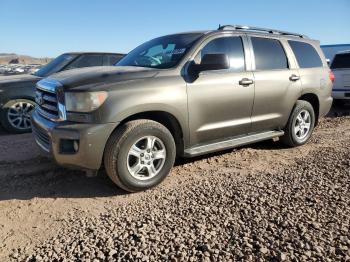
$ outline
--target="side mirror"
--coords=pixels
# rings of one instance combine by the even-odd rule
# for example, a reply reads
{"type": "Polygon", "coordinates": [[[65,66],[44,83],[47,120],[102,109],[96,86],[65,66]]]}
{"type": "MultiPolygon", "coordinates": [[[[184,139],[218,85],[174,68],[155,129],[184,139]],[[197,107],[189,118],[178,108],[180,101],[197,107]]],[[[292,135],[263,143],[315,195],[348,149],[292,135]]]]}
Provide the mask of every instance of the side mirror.
{"type": "Polygon", "coordinates": [[[228,57],[226,54],[205,54],[202,59],[200,64],[196,65],[195,66],[195,70],[198,72],[212,70],[218,70],[229,69],[230,67],[230,65],[228,57]]]}

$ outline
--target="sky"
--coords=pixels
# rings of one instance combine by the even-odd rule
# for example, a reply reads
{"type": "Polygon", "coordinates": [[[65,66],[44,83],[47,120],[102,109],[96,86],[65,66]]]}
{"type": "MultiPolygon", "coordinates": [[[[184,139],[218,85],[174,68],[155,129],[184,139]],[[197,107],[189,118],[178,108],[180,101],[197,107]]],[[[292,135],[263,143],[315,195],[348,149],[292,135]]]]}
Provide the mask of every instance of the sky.
{"type": "Polygon", "coordinates": [[[81,51],[128,52],[140,44],[155,37],[167,34],[186,31],[216,29],[219,24],[237,24],[272,28],[305,34],[314,39],[320,40],[322,44],[331,44],[350,43],[350,0],[330,0],[326,1],[318,0],[249,0],[245,1],[239,0],[213,0],[209,1],[183,0],[171,1],[147,0],[35,0],[0,0],[0,53],[13,53],[29,55],[36,57],[54,57],[62,53],[72,51],[81,51]]]}

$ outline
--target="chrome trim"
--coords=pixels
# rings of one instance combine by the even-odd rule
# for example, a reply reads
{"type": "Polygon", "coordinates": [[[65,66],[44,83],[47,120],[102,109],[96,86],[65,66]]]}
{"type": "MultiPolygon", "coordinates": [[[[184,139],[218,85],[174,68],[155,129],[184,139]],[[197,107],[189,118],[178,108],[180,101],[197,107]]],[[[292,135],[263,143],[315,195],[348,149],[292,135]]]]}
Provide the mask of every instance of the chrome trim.
{"type": "Polygon", "coordinates": [[[43,79],[37,83],[37,88],[48,92],[55,93],[57,87],[61,87],[63,85],[59,82],[54,80],[48,79],[43,79]]]}
{"type": "Polygon", "coordinates": [[[65,105],[59,102],[58,103],[58,109],[59,119],[62,121],[67,120],[66,108],[65,105]]]}

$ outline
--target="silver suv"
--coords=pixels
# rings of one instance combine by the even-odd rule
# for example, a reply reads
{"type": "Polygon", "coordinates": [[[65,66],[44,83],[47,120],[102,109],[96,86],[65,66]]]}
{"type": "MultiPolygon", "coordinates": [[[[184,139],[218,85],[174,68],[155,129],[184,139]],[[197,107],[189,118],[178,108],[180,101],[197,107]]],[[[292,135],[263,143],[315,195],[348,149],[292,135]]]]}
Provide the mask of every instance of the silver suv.
{"type": "Polygon", "coordinates": [[[346,51],[344,51],[336,54],[332,62],[330,67],[333,72],[334,72],[335,80],[332,95],[335,100],[342,102],[348,100],[349,102],[350,98],[350,50],[346,51]]]}
{"type": "Polygon", "coordinates": [[[332,103],[331,91],[332,83],[330,72],[318,41],[312,40],[303,35],[270,29],[240,26],[221,26],[217,30],[174,34],[157,38],[140,45],[112,67],[97,67],[73,70],[53,75],[37,84],[37,105],[32,117],[34,135],[41,148],[51,153],[58,164],[77,167],[92,171],[99,170],[103,164],[109,177],[120,187],[131,192],[143,190],[157,185],[169,174],[176,157],[191,157],[269,139],[280,138],[287,146],[298,146],[307,142],[318,120],[328,112],[332,103]]]}

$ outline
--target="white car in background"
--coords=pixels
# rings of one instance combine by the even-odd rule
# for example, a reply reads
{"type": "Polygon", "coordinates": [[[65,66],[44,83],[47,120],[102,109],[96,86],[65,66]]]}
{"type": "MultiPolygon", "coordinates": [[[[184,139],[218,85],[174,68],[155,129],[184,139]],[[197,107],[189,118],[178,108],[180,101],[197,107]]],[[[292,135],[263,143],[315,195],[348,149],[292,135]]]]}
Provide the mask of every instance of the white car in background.
{"type": "Polygon", "coordinates": [[[330,67],[334,74],[335,78],[334,84],[333,86],[332,95],[335,100],[339,100],[343,102],[346,100],[350,102],[350,50],[340,52],[336,54],[330,66],[330,67]]]}

